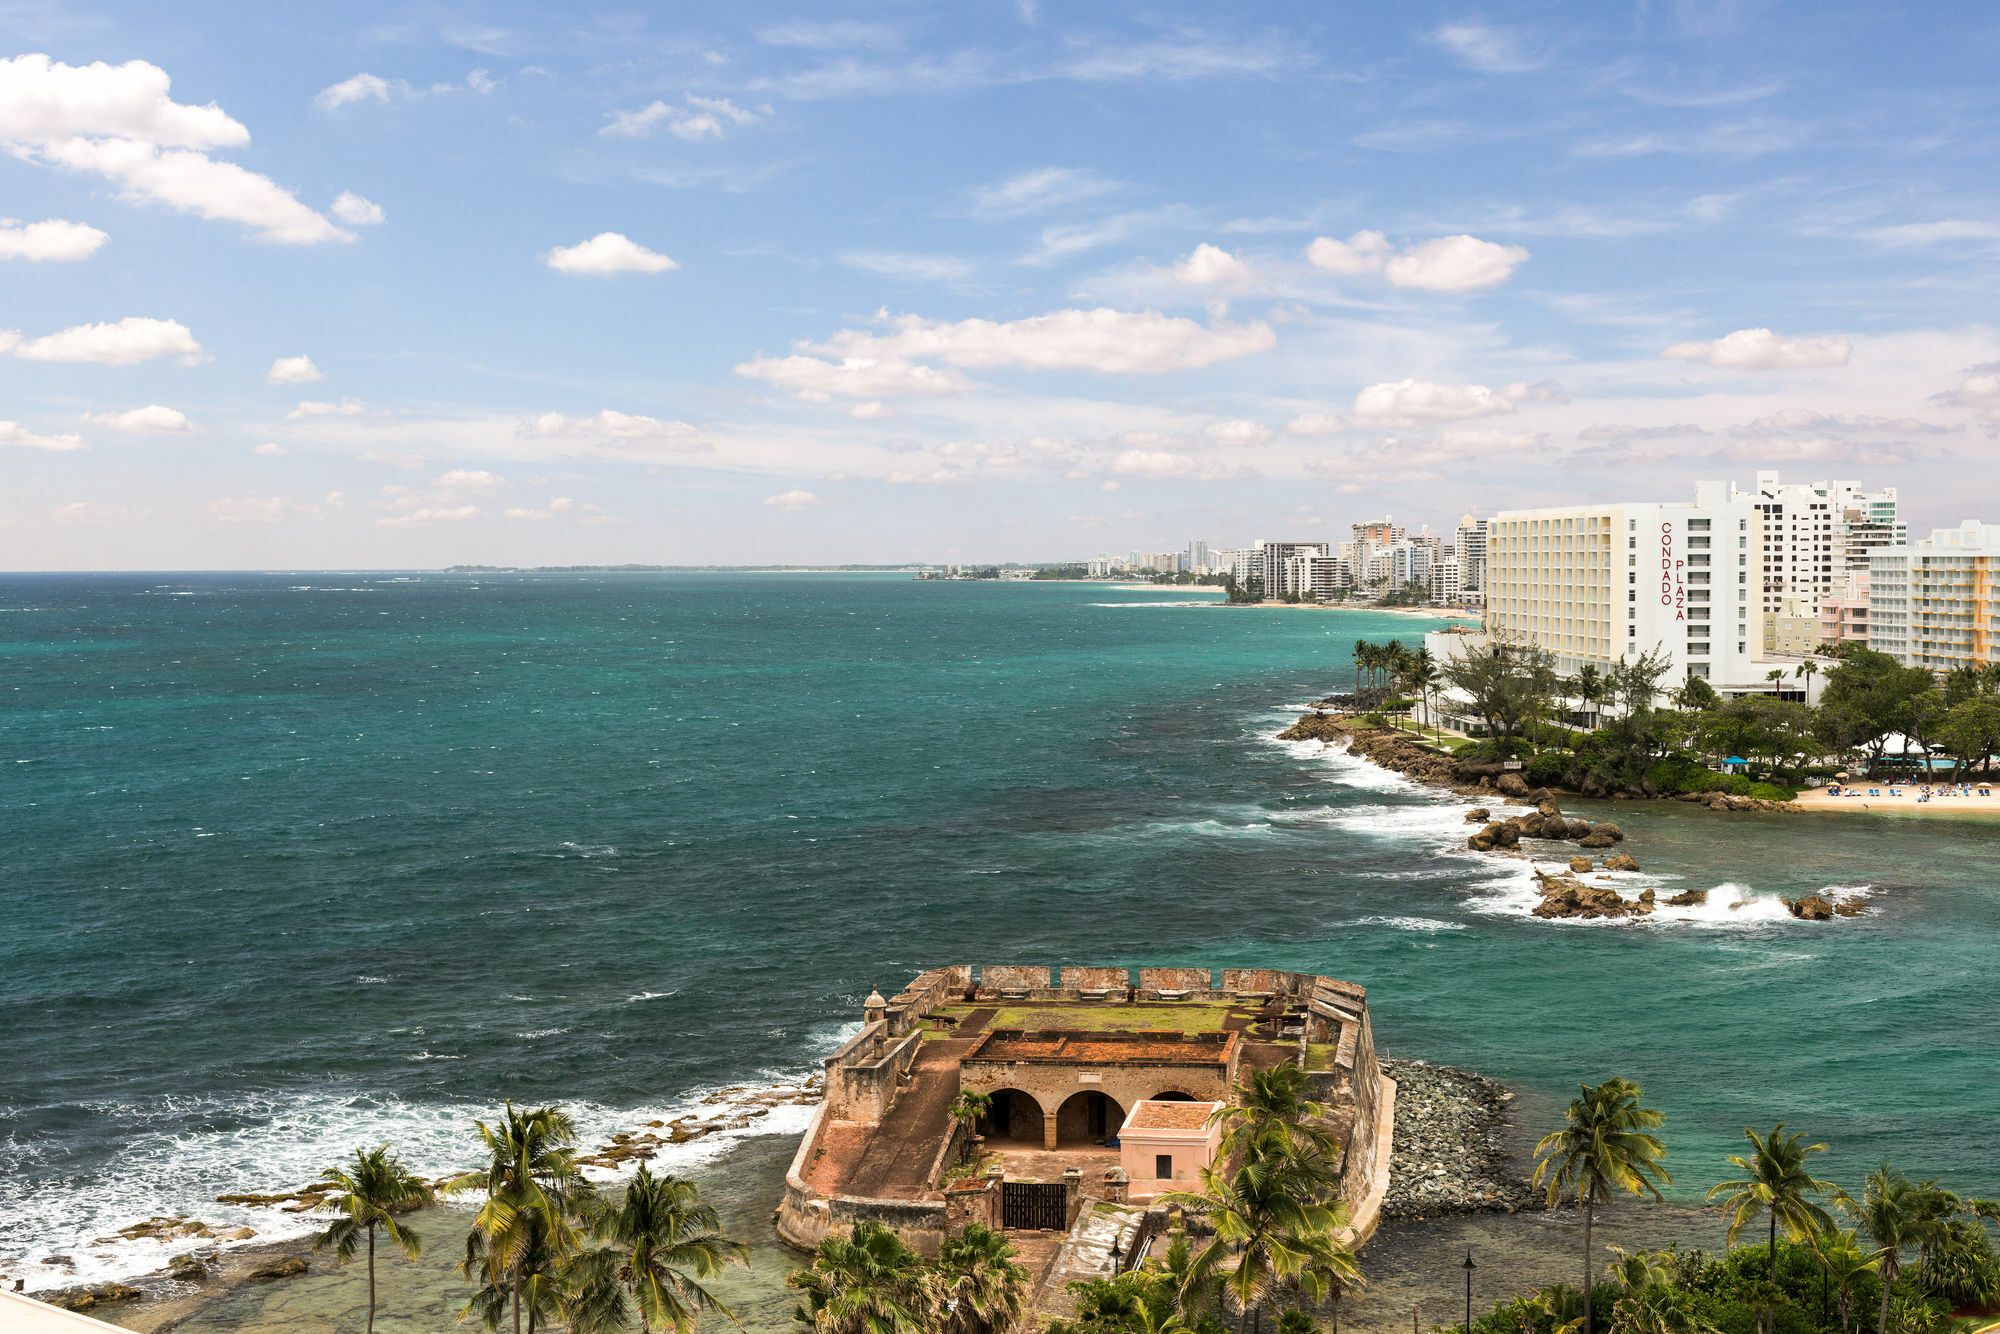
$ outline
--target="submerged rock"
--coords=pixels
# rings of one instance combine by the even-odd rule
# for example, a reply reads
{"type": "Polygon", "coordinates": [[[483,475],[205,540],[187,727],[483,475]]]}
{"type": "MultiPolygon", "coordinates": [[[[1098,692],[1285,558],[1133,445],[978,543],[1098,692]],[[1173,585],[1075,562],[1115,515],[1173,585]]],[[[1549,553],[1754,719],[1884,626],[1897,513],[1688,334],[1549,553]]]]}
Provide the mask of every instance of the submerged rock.
{"type": "Polygon", "coordinates": [[[1802,920],[1815,921],[1830,921],[1834,914],[1833,906],[1824,898],[1814,895],[1792,900],[1783,900],[1793,916],[1802,920]]]}
{"type": "Polygon", "coordinates": [[[308,1272],[308,1262],[300,1256],[281,1256],[264,1261],[251,1270],[248,1277],[259,1280],[274,1280],[300,1276],[308,1272]]]}
{"type": "Polygon", "coordinates": [[[1705,889],[1693,889],[1673,896],[1666,901],[1671,906],[1685,907],[1690,906],[1704,906],[1707,902],[1709,895],[1709,891],[1705,889]]]}
{"type": "Polygon", "coordinates": [[[1606,858],[1603,864],[1605,870],[1636,872],[1640,870],[1640,866],[1630,854],[1619,853],[1606,858]]]}

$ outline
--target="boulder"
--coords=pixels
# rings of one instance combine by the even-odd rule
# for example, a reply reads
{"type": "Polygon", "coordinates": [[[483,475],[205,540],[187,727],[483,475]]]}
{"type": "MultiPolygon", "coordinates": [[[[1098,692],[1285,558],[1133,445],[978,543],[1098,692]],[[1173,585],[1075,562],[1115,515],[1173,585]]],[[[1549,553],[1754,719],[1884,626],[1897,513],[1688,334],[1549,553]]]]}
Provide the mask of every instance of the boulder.
{"type": "Polygon", "coordinates": [[[1552,793],[1545,787],[1537,787],[1527,794],[1528,803],[1538,808],[1553,804],[1552,793]]]}
{"type": "Polygon", "coordinates": [[[1527,797],[1529,790],[1525,781],[1518,772],[1510,771],[1501,774],[1496,781],[1495,785],[1498,791],[1508,796],[1523,799],[1527,797]]]}
{"type": "Polygon", "coordinates": [[[304,1275],[308,1270],[308,1263],[304,1258],[297,1256],[282,1256],[269,1259],[259,1264],[250,1271],[248,1278],[260,1280],[276,1280],[304,1275]]]}
{"type": "Polygon", "coordinates": [[[1635,872],[1640,869],[1639,865],[1630,854],[1616,854],[1606,858],[1603,864],[1605,870],[1612,871],[1630,871],[1635,872]]]}
{"type": "Polygon", "coordinates": [[[1670,906],[1704,906],[1708,899],[1709,891],[1705,889],[1687,890],[1674,896],[1667,901],[1670,906]]]}
{"type": "Polygon", "coordinates": [[[1566,837],[1572,840],[1577,840],[1586,836],[1590,831],[1590,825],[1587,820],[1573,818],[1567,821],[1567,830],[1566,837]]]}
{"type": "Polygon", "coordinates": [[[1649,887],[1643,891],[1639,896],[1639,902],[1646,905],[1654,905],[1656,896],[1655,890],[1649,887]]]}
{"type": "Polygon", "coordinates": [[[1583,855],[1579,855],[1569,858],[1569,869],[1574,874],[1580,874],[1588,872],[1592,869],[1593,863],[1590,857],[1583,855]]]}
{"type": "Polygon", "coordinates": [[[1786,905],[1794,917],[1810,921],[1830,921],[1834,914],[1832,905],[1826,900],[1818,896],[1807,896],[1794,900],[1785,900],[1786,905]]]}
{"type": "Polygon", "coordinates": [[[1533,838],[1543,837],[1544,819],[1539,813],[1531,813],[1519,819],[1520,833],[1522,837],[1533,838]]]}
{"type": "Polygon", "coordinates": [[[216,1234],[220,1239],[229,1240],[248,1240],[256,1235],[255,1230],[245,1226],[240,1226],[232,1229],[228,1229],[216,1234]]]}
{"type": "Polygon", "coordinates": [[[208,1268],[205,1262],[195,1255],[189,1254],[175,1257],[169,1262],[168,1277],[174,1280],[184,1282],[203,1282],[208,1276],[208,1268]]]}
{"type": "Polygon", "coordinates": [[[1838,915],[1844,917],[1856,917],[1864,915],[1865,910],[1859,906],[1851,903],[1843,902],[1835,905],[1834,911],[1838,915]]]}
{"type": "Polygon", "coordinates": [[[1652,912],[1652,903],[1625,900],[1608,886],[1587,884],[1568,876],[1554,877],[1535,871],[1542,897],[1532,914],[1542,918],[1596,918],[1642,916],[1652,912]]]}
{"type": "Polygon", "coordinates": [[[1599,849],[1608,848],[1614,845],[1615,840],[1608,835],[1599,833],[1594,829],[1578,840],[1579,847],[1590,849],[1599,849]]]}
{"type": "Polygon", "coordinates": [[[1490,811],[1484,807],[1475,807],[1467,812],[1465,816],[1466,822],[1481,823],[1490,819],[1490,811]]]}
{"type": "Polygon", "coordinates": [[[99,1306],[128,1303],[139,1300],[142,1295],[139,1289],[125,1284],[113,1282],[99,1286],[91,1291],[99,1306]]]}
{"type": "Polygon", "coordinates": [[[1563,818],[1559,809],[1553,801],[1545,798],[1537,804],[1537,812],[1545,819],[1558,819],[1563,818]]]}
{"type": "Polygon", "coordinates": [[[1584,775],[1579,786],[1579,792],[1588,797],[1603,797],[1607,790],[1605,785],[1598,775],[1593,772],[1584,775]]]}
{"type": "Polygon", "coordinates": [[[1621,828],[1613,822],[1603,822],[1591,826],[1589,832],[1594,835],[1601,834],[1609,837],[1614,841],[1622,841],[1625,836],[1621,828]]]}

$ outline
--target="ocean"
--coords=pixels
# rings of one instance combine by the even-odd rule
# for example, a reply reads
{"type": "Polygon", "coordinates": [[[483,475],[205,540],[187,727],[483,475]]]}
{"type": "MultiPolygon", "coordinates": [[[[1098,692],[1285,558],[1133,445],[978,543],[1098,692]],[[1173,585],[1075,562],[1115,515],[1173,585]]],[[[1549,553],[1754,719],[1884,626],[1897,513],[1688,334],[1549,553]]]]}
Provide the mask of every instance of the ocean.
{"type": "MultiPolygon", "coordinates": [[[[4,576],[0,586],[0,1272],[36,1288],[144,1273],[183,1245],[94,1241],[147,1216],[182,1212],[279,1236],[309,1221],[213,1203],[221,1193],[291,1189],[361,1144],[392,1142],[412,1166],[437,1174],[475,1158],[470,1122],[511,1100],[567,1104],[595,1136],[682,1112],[728,1084],[797,1080],[854,1027],[863,997],[937,963],[1199,963],[1312,969],[1366,985],[1382,1051],[1478,1070],[1520,1088],[1525,1119],[1553,1116],[1578,1081],[1627,1074],[1664,1110],[1679,1200],[1724,1177],[1744,1127],[1784,1120],[1833,1146],[1816,1167],[1851,1186],[1882,1156],[1968,1192],[1999,1194],[1997,823],[1977,818],[1719,815],[1672,803],[1604,803],[1644,869],[1628,887],[1712,888],[1710,905],[1633,925],[1537,921],[1526,864],[1465,853],[1464,803],[1278,732],[1312,698],[1351,683],[1355,639],[1418,638],[1427,622],[1371,612],[1216,608],[1207,594],[1065,583],[927,583],[875,575],[318,574],[4,576]],[[1777,899],[1830,891],[1867,909],[1827,924],[1793,921],[1777,899]]],[[[727,1198],[757,1247],[803,1109],[783,1109],[755,1127],[672,1149],[655,1165],[693,1172],[727,1198]]],[[[773,1249],[747,1302],[778,1312],[784,1254],[773,1249]]]]}

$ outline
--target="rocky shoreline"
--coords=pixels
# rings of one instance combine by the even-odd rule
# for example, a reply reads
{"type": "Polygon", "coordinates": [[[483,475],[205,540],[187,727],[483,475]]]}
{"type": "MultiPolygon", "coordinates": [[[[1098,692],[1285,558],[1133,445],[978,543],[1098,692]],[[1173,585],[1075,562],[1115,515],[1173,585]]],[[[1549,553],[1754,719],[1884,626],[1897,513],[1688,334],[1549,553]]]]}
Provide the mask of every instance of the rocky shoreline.
{"type": "Polygon", "coordinates": [[[1389,1188],[1380,1215],[1385,1221],[1495,1212],[1514,1213],[1543,1207],[1543,1197],[1511,1170],[1504,1141],[1507,1110],[1515,1096],[1498,1082],[1466,1071],[1414,1061],[1382,1059],[1380,1068],[1397,1083],[1389,1188]]]}
{"type": "MultiPolygon", "coordinates": [[[[302,1236],[256,1242],[257,1233],[252,1227],[209,1222],[185,1214],[150,1218],[93,1241],[91,1245],[114,1245],[122,1241],[188,1242],[188,1250],[171,1258],[166,1267],[133,1280],[37,1291],[29,1295],[60,1309],[97,1314],[143,1302],[160,1306],[156,1320],[140,1321],[138,1327],[157,1331],[172,1328],[200,1305],[248,1283],[272,1282],[304,1275],[312,1270],[312,1237],[302,1236]]],[[[814,1075],[799,1084],[754,1088],[743,1084],[720,1090],[700,1100],[718,1111],[644,1122],[637,1130],[609,1135],[609,1142],[576,1158],[579,1167],[614,1172],[630,1163],[654,1158],[662,1147],[693,1142],[720,1131],[746,1129],[779,1106],[816,1104],[823,1096],[823,1076],[814,1075]]],[[[218,1195],[216,1203],[294,1214],[313,1212],[330,1193],[323,1183],[313,1182],[291,1191],[264,1194],[238,1193],[218,1195]]],[[[446,1176],[428,1183],[437,1191],[451,1178],[446,1176]]],[[[44,1263],[65,1261],[68,1257],[51,1255],[44,1263]]]]}

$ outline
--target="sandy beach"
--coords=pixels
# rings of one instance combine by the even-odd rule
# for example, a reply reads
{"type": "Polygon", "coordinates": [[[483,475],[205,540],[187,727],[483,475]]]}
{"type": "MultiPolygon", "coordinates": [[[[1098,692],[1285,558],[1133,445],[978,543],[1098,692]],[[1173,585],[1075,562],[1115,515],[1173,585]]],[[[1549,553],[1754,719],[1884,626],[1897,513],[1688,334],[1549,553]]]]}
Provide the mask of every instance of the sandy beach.
{"type": "Polygon", "coordinates": [[[1934,784],[1927,789],[1921,785],[1874,783],[1844,789],[1839,796],[1829,795],[1825,787],[1803,790],[1793,803],[1802,810],[1853,812],[1860,811],[1931,815],[2000,814],[2000,783],[1970,784],[1968,789],[1934,784]],[[1928,801],[1921,799],[1926,789],[1931,795],[1928,801]],[[1982,786],[1991,795],[1981,795],[1982,786]]]}

